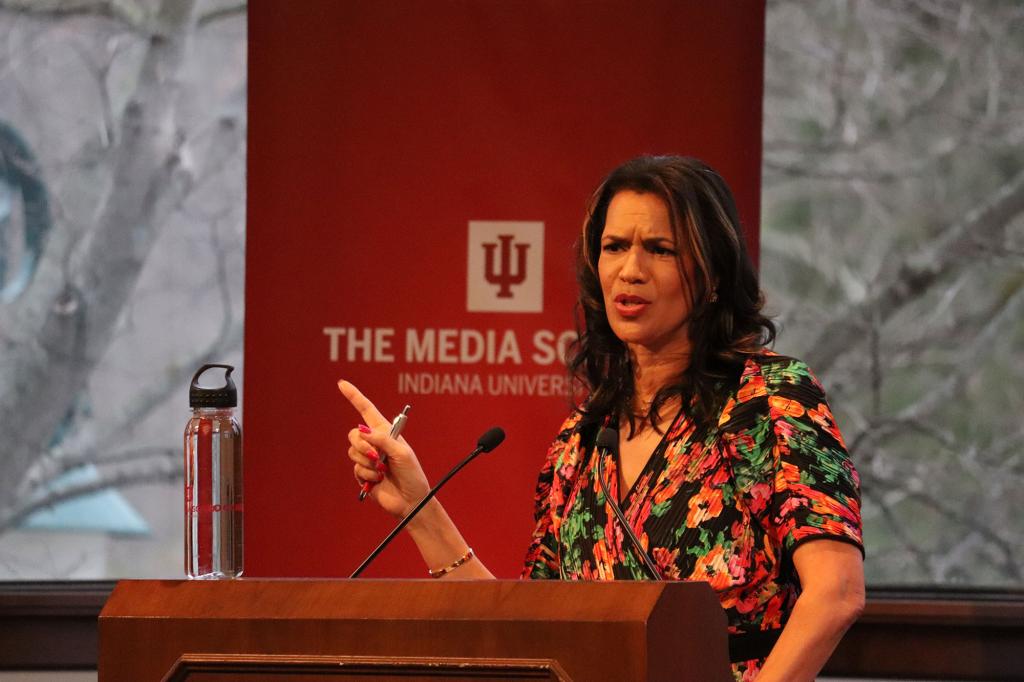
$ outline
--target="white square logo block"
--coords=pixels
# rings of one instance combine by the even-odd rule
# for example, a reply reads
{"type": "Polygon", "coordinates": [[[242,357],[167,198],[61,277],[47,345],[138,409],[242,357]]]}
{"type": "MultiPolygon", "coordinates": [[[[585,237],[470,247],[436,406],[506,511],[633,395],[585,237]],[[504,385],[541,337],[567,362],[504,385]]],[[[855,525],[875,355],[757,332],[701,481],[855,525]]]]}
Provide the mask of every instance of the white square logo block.
{"type": "Polygon", "coordinates": [[[468,232],[468,259],[467,310],[473,312],[543,312],[544,223],[523,221],[470,221],[468,232]]]}

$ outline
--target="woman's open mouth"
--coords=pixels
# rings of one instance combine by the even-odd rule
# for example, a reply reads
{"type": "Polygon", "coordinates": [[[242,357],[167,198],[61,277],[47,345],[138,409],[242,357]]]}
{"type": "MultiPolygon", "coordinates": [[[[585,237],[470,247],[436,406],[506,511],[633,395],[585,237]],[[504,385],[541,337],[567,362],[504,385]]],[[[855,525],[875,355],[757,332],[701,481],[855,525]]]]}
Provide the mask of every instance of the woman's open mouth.
{"type": "Polygon", "coordinates": [[[636,295],[626,294],[619,294],[614,299],[615,308],[620,315],[624,317],[637,317],[652,303],[648,300],[636,295]]]}

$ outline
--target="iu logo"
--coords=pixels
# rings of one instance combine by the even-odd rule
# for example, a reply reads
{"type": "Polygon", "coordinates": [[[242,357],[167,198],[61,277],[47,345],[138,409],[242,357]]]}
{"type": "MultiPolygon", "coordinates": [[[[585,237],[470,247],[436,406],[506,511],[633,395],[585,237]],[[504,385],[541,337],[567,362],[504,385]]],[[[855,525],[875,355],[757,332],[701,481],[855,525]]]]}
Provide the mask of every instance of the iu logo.
{"type": "Polygon", "coordinates": [[[527,267],[526,256],[530,243],[516,243],[514,247],[516,252],[516,262],[514,273],[511,264],[511,256],[515,235],[498,235],[500,243],[500,270],[496,271],[495,260],[495,250],[498,244],[494,243],[484,243],[485,257],[485,278],[487,282],[499,286],[497,298],[512,298],[511,286],[522,284],[526,278],[527,267]]]}
{"type": "Polygon", "coordinates": [[[538,222],[487,221],[469,221],[467,310],[479,312],[541,312],[543,308],[543,241],[544,223],[538,222]]]}

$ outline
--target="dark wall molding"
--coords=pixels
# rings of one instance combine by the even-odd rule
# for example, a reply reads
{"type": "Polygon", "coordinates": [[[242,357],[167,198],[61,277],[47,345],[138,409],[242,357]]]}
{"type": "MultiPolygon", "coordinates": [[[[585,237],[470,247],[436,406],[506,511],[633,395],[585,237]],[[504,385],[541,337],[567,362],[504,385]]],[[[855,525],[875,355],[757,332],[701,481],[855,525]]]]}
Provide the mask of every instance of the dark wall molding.
{"type": "MultiPolygon", "coordinates": [[[[866,610],[846,636],[824,670],[826,674],[842,676],[964,680],[1019,680],[1024,678],[1024,591],[968,590],[914,590],[903,588],[870,588],[866,610]]],[[[54,582],[0,582],[0,670],[91,670],[97,666],[97,618],[115,582],[54,582]]]]}
{"type": "Polygon", "coordinates": [[[53,581],[49,582],[0,582],[0,670],[87,670],[96,668],[97,652],[97,618],[115,583],[111,581],[95,582],[77,582],[53,581]]]}
{"type": "Polygon", "coordinates": [[[902,678],[949,680],[1020,680],[1024,678],[1024,591],[908,589],[904,588],[877,588],[868,590],[868,600],[864,613],[848,632],[825,668],[826,674],[853,677],[902,678]]]}

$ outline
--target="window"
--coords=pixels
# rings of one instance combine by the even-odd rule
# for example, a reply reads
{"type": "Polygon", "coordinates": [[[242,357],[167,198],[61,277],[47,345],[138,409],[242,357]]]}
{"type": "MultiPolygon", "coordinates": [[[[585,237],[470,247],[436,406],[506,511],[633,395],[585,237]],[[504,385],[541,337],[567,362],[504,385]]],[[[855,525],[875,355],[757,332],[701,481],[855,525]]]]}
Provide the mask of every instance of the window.
{"type": "Polygon", "coordinates": [[[166,0],[159,2],[21,4],[22,9],[0,9],[0,29],[5,47],[0,65],[0,399],[0,580],[120,578],[181,576],[181,435],[188,417],[187,386],[197,366],[212,359],[241,365],[243,309],[246,97],[246,22],[244,4],[166,0]]]}
{"type": "Polygon", "coordinates": [[[997,3],[826,3],[771,4],[768,15],[765,99],[762,276],[783,331],[777,350],[806,359],[825,384],[862,479],[868,585],[1024,587],[1024,431],[1021,427],[1024,332],[1024,164],[1021,79],[1024,74],[1024,56],[1019,48],[1024,22],[1020,7],[997,3]]]}

